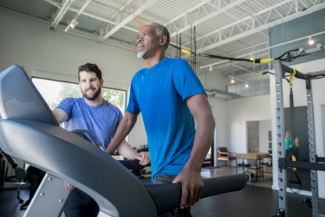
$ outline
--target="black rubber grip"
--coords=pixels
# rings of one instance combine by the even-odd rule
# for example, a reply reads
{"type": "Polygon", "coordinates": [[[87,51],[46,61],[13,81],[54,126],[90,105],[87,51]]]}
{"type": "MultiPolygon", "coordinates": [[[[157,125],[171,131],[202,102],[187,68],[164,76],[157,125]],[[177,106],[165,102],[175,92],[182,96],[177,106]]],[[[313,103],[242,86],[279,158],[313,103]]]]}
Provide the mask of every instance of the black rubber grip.
{"type": "Polygon", "coordinates": [[[139,160],[120,160],[117,162],[119,162],[127,168],[127,169],[132,170],[142,170],[146,165],[145,166],[140,164],[139,165],[139,160]]]}
{"type": "MultiPolygon", "coordinates": [[[[181,183],[176,184],[159,184],[145,185],[145,186],[151,195],[156,205],[157,211],[158,216],[163,214],[180,206],[181,198],[181,183]]],[[[241,174],[234,174],[236,175],[225,176],[207,179],[203,179],[204,187],[201,194],[201,198],[203,198],[211,196],[240,190],[244,188],[246,184],[246,180],[245,175],[241,174]]]]}

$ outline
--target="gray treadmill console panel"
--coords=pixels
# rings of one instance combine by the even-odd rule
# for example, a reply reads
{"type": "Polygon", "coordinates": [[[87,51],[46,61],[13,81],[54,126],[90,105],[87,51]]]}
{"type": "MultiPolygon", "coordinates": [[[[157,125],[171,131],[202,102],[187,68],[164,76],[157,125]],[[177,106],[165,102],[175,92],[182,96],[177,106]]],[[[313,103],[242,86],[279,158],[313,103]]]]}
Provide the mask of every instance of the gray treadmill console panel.
{"type": "Polygon", "coordinates": [[[15,65],[13,65],[8,68],[0,73],[0,112],[3,119],[21,119],[35,121],[59,126],[55,118],[50,109],[36,88],[33,84],[28,76],[23,69],[15,65]]]}

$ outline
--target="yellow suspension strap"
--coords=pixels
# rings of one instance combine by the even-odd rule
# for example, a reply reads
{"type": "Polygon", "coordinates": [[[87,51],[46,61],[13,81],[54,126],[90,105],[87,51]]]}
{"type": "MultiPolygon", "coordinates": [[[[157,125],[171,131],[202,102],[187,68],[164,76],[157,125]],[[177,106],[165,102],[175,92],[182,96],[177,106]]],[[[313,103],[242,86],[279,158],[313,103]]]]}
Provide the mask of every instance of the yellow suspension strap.
{"type": "Polygon", "coordinates": [[[292,84],[292,77],[296,75],[296,71],[297,70],[293,69],[293,73],[290,73],[290,77],[289,82],[291,86],[292,84]]]}
{"type": "Polygon", "coordinates": [[[266,59],[260,59],[260,63],[264,63],[274,61],[274,58],[270,58],[266,59]]]}
{"type": "Polygon", "coordinates": [[[254,63],[252,64],[259,63],[265,63],[269,62],[274,61],[274,58],[260,59],[250,58],[250,60],[254,63]]]}
{"type": "MultiPolygon", "coordinates": [[[[296,162],[296,158],[293,153],[292,158],[293,163],[295,160],[296,162]]],[[[296,168],[293,168],[293,171],[296,171],[296,168]]]]}
{"type": "Polygon", "coordinates": [[[134,12],[132,13],[135,20],[140,27],[140,29],[143,25],[143,24],[139,15],[137,16],[135,16],[134,12]]]}
{"type": "Polygon", "coordinates": [[[192,52],[192,51],[185,49],[181,49],[182,52],[186,54],[191,54],[192,52]]]}

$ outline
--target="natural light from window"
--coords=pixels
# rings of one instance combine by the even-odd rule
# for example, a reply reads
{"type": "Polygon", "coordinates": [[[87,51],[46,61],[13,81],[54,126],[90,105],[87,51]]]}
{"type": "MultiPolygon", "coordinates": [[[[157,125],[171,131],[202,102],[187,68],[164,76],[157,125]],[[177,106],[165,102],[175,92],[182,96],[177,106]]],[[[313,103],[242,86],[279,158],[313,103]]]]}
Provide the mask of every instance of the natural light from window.
{"type": "MultiPolygon", "coordinates": [[[[37,78],[32,78],[32,81],[42,96],[49,106],[51,110],[55,108],[62,100],[69,97],[78,98],[82,96],[79,85],[74,83],[63,82],[45,79],[37,78]]],[[[125,112],[126,95],[126,91],[107,88],[102,88],[102,97],[109,102],[119,108],[124,116],[125,112]]]]}

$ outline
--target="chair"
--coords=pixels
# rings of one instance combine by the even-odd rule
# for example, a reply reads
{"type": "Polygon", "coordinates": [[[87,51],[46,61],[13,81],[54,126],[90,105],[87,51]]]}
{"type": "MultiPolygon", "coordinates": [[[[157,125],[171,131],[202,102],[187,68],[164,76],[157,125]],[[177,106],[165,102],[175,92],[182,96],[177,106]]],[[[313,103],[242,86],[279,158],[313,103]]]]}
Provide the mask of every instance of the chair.
{"type": "Polygon", "coordinates": [[[237,161],[236,156],[230,156],[233,155],[237,154],[233,152],[228,152],[227,147],[219,147],[217,150],[217,166],[219,166],[219,160],[226,161],[227,161],[227,165],[229,168],[229,161],[232,160],[236,160],[236,168],[237,166],[237,161]]]}

